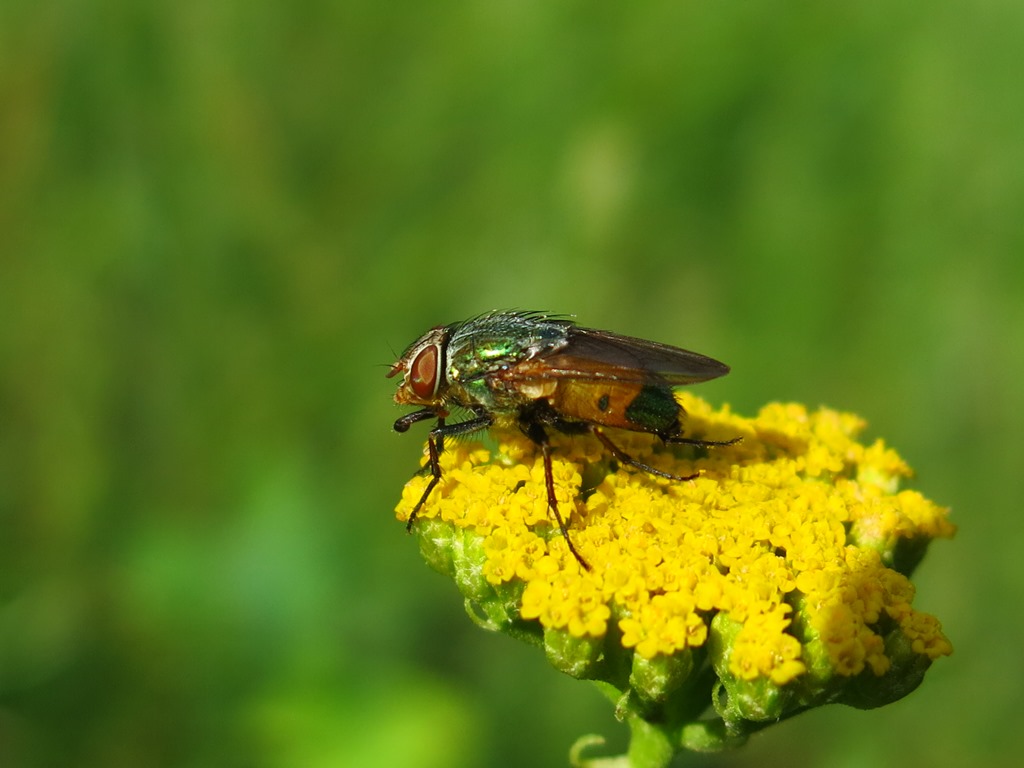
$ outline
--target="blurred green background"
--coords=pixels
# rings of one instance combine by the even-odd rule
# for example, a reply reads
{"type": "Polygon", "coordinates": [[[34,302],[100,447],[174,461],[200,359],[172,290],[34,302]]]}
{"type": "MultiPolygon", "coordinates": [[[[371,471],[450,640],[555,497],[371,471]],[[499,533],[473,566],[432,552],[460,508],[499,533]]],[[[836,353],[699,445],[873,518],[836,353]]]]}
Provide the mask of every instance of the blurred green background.
{"type": "Polygon", "coordinates": [[[1020,747],[1010,714],[1024,710],[1021,434],[1024,427],[1024,90],[1020,86],[1024,7],[1019,0],[837,3],[657,2],[636,4],[513,2],[174,2],[5,0],[0,6],[0,766],[561,766],[575,737],[600,731],[621,747],[626,735],[595,690],[548,669],[541,652],[473,628],[452,585],[426,568],[392,509],[421,452],[426,428],[396,436],[386,364],[426,328],[499,307],[573,312],[582,323],[681,345],[729,362],[734,373],[698,392],[747,414],[777,398],[857,411],[917,469],[916,488],[954,510],[958,539],[935,544],[918,573],[918,607],[938,615],[956,648],[909,698],[873,713],[830,707],[767,730],[736,755],[690,759],[704,766],[1016,765],[1020,747]]]}

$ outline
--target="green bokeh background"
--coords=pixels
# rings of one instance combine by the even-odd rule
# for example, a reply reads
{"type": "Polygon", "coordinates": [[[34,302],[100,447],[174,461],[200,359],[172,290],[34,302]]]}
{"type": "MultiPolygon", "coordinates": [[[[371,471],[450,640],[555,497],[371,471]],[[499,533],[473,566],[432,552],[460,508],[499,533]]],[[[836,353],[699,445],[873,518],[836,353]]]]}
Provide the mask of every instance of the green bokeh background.
{"type": "Polygon", "coordinates": [[[421,450],[426,428],[399,437],[385,365],[425,328],[500,307],[574,312],[582,323],[686,346],[729,362],[734,372],[699,391],[746,414],[777,398],[860,412],[918,470],[917,488],[954,510],[958,539],[934,545],[918,573],[918,606],[939,616],[956,649],[907,700],[871,713],[831,707],[767,730],[736,755],[690,759],[703,766],[1016,765],[1022,694],[1022,532],[1024,388],[1024,6],[1019,0],[831,3],[659,2],[629,4],[521,1],[394,3],[342,0],[174,2],[4,0],[0,7],[0,766],[426,766],[561,766],[575,737],[600,731],[621,748],[626,735],[596,691],[548,669],[540,651],[473,628],[452,585],[425,567],[392,510],[421,450]]]}

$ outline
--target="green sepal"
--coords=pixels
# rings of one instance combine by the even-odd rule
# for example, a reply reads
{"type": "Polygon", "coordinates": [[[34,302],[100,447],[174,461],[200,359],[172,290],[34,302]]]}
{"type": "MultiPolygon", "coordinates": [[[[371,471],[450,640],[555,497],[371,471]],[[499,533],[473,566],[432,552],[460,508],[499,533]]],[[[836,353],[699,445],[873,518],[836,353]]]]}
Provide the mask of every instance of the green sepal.
{"type": "Polygon", "coordinates": [[[860,709],[871,709],[891,703],[907,695],[916,689],[923,680],[925,673],[932,663],[928,656],[914,652],[908,639],[898,627],[885,636],[885,654],[890,659],[891,665],[884,675],[876,676],[868,668],[855,677],[849,679],[836,701],[860,709]]]}
{"type": "Polygon", "coordinates": [[[737,677],[730,671],[730,662],[736,637],[743,628],[743,624],[732,619],[727,614],[719,613],[712,619],[708,641],[709,657],[721,684],[713,700],[716,711],[728,727],[734,729],[736,733],[743,732],[739,721],[749,721],[757,723],[774,722],[786,716],[788,708],[795,703],[795,694],[792,686],[781,686],[762,676],[749,681],[737,677]]]}
{"type": "Polygon", "coordinates": [[[436,519],[421,519],[415,523],[413,530],[418,537],[421,553],[428,565],[442,574],[452,578],[459,590],[468,599],[481,602],[493,595],[493,587],[483,575],[483,566],[487,558],[483,545],[484,539],[472,529],[464,529],[436,519]]]}
{"type": "Polygon", "coordinates": [[[649,660],[638,654],[634,654],[629,683],[634,692],[644,701],[659,704],[664,703],[668,697],[683,686],[689,679],[694,669],[693,652],[689,649],[683,649],[670,656],[659,654],[649,660]]]}
{"type": "Polygon", "coordinates": [[[565,630],[549,628],[543,631],[543,643],[548,661],[558,670],[577,679],[592,679],[598,676],[605,667],[604,658],[605,638],[577,637],[565,630]]]}

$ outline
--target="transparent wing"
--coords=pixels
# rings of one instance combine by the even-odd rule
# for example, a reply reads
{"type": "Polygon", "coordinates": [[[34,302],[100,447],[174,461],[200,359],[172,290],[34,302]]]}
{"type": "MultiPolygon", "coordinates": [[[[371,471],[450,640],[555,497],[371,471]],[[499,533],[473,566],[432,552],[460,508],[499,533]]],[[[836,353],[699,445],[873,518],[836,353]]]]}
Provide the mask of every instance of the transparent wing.
{"type": "Polygon", "coordinates": [[[511,368],[500,377],[509,379],[570,378],[585,380],[607,380],[629,382],[642,382],[657,378],[671,385],[682,385],[705,381],[725,375],[730,369],[725,364],[703,355],[668,345],[609,332],[572,326],[568,332],[566,342],[524,364],[511,368]]]}

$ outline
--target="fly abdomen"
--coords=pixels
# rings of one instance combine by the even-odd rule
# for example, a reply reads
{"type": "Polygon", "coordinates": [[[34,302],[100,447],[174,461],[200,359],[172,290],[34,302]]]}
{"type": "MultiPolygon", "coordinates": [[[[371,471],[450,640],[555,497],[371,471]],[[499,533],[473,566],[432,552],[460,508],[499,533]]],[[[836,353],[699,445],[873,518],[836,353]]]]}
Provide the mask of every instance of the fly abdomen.
{"type": "Polygon", "coordinates": [[[667,436],[677,434],[680,430],[680,419],[682,408],[675,399],[670,387],[647,384],[643,386],[625,409],[625,419],[634,425],[633,429],[667,436]]]}

